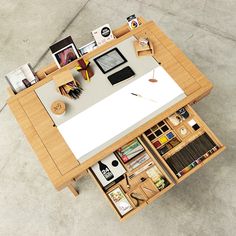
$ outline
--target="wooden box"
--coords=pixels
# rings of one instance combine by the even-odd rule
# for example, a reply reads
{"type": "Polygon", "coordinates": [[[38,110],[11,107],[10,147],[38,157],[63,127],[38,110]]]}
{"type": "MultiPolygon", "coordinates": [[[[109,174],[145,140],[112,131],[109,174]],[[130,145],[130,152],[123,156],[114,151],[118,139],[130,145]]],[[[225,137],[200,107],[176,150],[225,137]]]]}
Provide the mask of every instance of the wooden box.
{"type": "Polygon", "coordinates": [[[153,45],[151,41],[149,41],[149,44],[145,46],[141,46],[139,42],[137,41],[135,41],[134,44],[134,46],[136,53],[137,56],[153,56],[154,54],[154,49],[153,45]]]}
{"type": "Polygon", "coordinates": [[[74,78],[72,74],[69,70],[65,71],[64,71],[59,74],[58,74],[54,76],[53,75],[53,79],[55,82],[56,86],[59,92],[59,87],[60,87],[70,82],[75,82],[74,78]]]}

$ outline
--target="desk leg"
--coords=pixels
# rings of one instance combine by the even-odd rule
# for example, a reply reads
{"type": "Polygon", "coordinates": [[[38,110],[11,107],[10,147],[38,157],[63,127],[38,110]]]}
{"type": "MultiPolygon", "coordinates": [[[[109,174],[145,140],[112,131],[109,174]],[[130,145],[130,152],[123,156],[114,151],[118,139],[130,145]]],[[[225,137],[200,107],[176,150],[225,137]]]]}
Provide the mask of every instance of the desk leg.
{"type": "Polygon", "coordinates": [[[72,192],[75,197],[77,197],[79,195],[79,191],[77,187],[76,186],[76,180],[75,182],[74,180],[70,182],[67,186],[71,192],[72,192]]]}

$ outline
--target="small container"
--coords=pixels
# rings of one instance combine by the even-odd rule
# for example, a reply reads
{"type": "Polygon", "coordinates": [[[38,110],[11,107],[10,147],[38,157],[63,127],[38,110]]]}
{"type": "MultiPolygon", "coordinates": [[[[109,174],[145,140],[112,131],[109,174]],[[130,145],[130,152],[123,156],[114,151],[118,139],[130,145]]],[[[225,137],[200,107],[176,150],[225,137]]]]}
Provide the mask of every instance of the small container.
{"type": "Polygon", "coordinates": [[[54,101],[51,105],[51,111],[56,115],[64,115],[66,111],[66,107],[64,102],[59,100],[54,101]]]}

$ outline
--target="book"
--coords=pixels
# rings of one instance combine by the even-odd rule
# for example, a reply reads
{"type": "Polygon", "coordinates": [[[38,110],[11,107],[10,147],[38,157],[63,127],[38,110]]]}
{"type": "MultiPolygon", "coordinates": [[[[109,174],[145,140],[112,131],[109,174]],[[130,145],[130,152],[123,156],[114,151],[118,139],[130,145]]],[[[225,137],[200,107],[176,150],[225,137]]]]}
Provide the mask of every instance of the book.
{"type": "Polygon", "coordinates": [[[100,46],[114,39],[114,37],[111,29],[109,24],[106,24],[92,31],[92,34],[98,46],[100,46]]]}
{"type": "Polygon", "coordinates": [[[7,81],[10,85],[12,89],[15,93],[17,93],[25,89],[38,81],[37,77],[35,77],[32,71],[30,64],[24,64],[12,71],[5,75],[5,77],[7,81]]]}
{"type": "Polygon", "coordinates": [[[108,195],[112,202],[115,206],[121,215],[122,216],[124,215],[133,209],[132,205],[130,203],[124,194],[120,187],[117,187],[109,193],[108,194],[108,195]]]}
{"type": "Polygon", "coordinates": [[[75,45],[71,36],[69,36],[57,42],[50,46],[50,49],[52,53],[52,56],[58,68],[60,68],[79,58],[80,56],[80,55],[75,45]]]}
{"type": "Polygon", "coordinates": [[[128,18],[127,16],[127,21],[130,29],[132,30],[138,27],[139,25],[139,23],[137,18],[134,13],[132,16],[131,14],[128,18]]]}
{"type": "Polygon", "coordinates": [[[138,156],[137,156],[131,161],[129,163],[126,167],[127,167],[129,171],[131,171],[135,169],[145,162],[147,160],[150,158],[148,154],[145,152],[143,153],[142,153],[138,156]]]}

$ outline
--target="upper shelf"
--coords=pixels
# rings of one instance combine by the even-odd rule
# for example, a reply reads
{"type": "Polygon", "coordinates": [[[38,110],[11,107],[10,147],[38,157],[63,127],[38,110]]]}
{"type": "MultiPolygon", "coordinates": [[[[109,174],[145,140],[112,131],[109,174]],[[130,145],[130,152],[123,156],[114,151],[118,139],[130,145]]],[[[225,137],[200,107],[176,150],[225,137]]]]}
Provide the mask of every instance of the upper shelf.
{"type": "MultiPolygon", "coordinates": [[[[10,97],[10,98],[23,96],[27,93],[41,86],[45,83],[51,80],[53,76],[61,72],[66,70],[70,70],[77,66],[80,58],[71,62],[65,66],[59,69],[56,64],[57,63],[53,62],[35,72],[35,74],[38,78],[40,80],[39,82],[24,90],[16,94],[12,91],[10,87],[8,89],[8,93],[10,97]]],[[[139,28],[135,29],[131,31],[128,26],[128,24],[125,24],[120,27],[114,30],[113,29],[113,34],[115,37],[115,39],[101,46],[89,53],[81,57],[87,60],[91,58],[105,50],[111,47],[115,44],[117,44],[117,41],[122,41],[125,35],[126,35],[127,38],[131,36],[135,33],[141,29],[139,28]]],[[[146,24],[146,20],[142,17],[138,17],[138,18],[140,25],[146,24]]]]}

